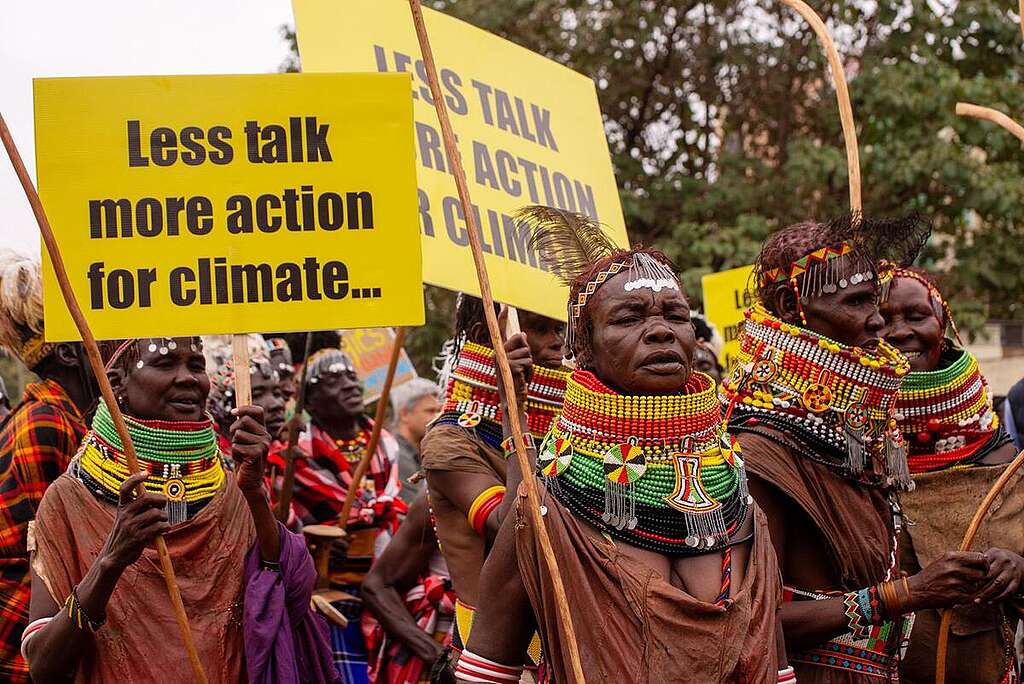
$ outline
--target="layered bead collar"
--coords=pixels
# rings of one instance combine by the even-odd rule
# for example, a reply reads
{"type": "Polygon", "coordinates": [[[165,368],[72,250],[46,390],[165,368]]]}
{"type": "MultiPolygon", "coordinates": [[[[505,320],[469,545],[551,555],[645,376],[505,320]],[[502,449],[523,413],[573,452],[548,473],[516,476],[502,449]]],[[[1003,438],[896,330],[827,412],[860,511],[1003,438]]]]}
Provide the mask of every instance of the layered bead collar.
{"type": "Polygon", "coordinates": [[[992,394],[974,356],[965,350],[953,348],[943,354],[942,367],[933,371],[911,372],[903,380],[895,402],[895,416],[909,446],[909,468],[913,474],[969,465],[978,461],[993,449],[1006,442],[1000,438],[999,423],[993,408],[992,394]]]}
{"type": "Polygon", "coordinates": [[[551,494],[572,511],[612,537],[671,556],[700,553],[725,545],[743,522],[750,502],[737,441],[725,431],[713,381],[705,374],[693,373],[683,393],[675,395],[630,396],[617,393],[603,384],[589,371],[574,371],[568,381],[563,410],[538,451],[538,470],[551,494]]]}
{"type": "Polygon", "coordinates": [[[908,469],[903,436],[893,416],[896,394],[909,369],[906,359],[893,347],[881,341],[875,355],[856,347],[848,347],[799,326],[788,324],[773,317],[759,303],[746,311],[736,366],[720,387],[721,400],[731,407],[730,429],[756,432],[762,423],[793,438],[802,455],[825,465],[844,476],[874,484],[895,484],[908,489],[914,487],[908,469]]]}
{"type": "MultiPolygon", "coordinates": [[[[168,521],[173,526],[191,518],[209,502],[225,482],[225,472],[211,419],[196,422],[143,420],[124,415],[140,467],[151,474],[145,482],[146,490],[166,496],[168,521]]],[[[118,502],[120,486],[131,475],[122,444],[106,405],[100,403],[91,426],[70,469],[97,497],[114,505],[118,502]]]]}
{"type": "MultiPolygon", "coordinates": [[[[452,424],[475,431],[479,437],[492,447],[499,448],[502,439],[501,414],[493,349],[466,340],[459,350],[457,360],[448,377],[445,389],[445,401],[436,424],[452,424]]],[[[527,391],[526,411],[530,432],[539,440],[549,431],[562,405],[568,372],[534,365],[527,391]]]]}

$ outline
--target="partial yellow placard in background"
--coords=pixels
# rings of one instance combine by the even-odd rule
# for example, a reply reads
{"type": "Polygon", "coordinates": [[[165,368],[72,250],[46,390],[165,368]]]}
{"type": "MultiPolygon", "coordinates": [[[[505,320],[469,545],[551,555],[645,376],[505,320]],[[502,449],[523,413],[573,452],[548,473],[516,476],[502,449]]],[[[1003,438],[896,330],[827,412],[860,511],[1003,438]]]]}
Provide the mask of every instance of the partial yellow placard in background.
{"type": "Polygon", "coordinates": [[[744,318],[744,311],[751,305],[753,294],[748,291],[748,283],[752,282],[750,277],[753,271],[753,265],[740,267],[702,276],[702,285],[705,317],[717,327],[724,340],[720,361],[727,370],[731,368],[732,363],[739,349],[739,327],[744,318]]]}
{"type": "MultiPolygon", "coordinates": [[[[352,359],[357,373],[363,385],[365,402],[371,403],[380,398],[385,380],[395,337],[393,330],[389,328],[341,330],[342,346],[352,359]]],[[[393,388],[418,377],[414,367],[406,351],[402,348],[392,385],[393,388]]]]}
{"type": "MultiPolygon", "coordinates": [[[[476,208],[489,276],[497,300],[564,320],[567,290],[541,268],[538,257],[509,217],[517,208],[535,203],[585,213],[605,223],[616,244],[627,247],[628,241],[594,84],[590,79],[526,49],[442,13],[423,10],[445,98],[476,208]]],[[[416,149],[425,282],[479,295],[465,224],[443,145],[407,1],[403,0],[293,0],[302,69],[306,72],[343,71],[406,72],[414,74],[410,96],[414,101],[416,149]]]]}
{"type": "MultiPolygon", "coordinates": [[[[364,74],[283,74],[279,75],[36,79],[35,84],[36,149],[39,189],[80,304],[97,338],[141,337],[423,324],[424,320],[409,75],[364,74]]],[[[46,338],[51,341],[79,339],[44,252],[46,338]]]]}

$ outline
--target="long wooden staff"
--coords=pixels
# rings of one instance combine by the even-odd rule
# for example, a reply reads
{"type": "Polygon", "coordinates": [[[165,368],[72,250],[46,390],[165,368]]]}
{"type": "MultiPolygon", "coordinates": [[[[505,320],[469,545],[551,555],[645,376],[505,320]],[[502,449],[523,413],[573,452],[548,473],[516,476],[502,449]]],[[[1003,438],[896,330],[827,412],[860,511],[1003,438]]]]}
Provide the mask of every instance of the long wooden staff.
{"type": "MultiPolygon", "coordinates": [[[[960,552],[969,550],[979,529],[991,506],[1016,472],[1024,463],[1024,450],[1006,468],[991,488],[974,515],[959,548],[960,552]]],[[[959,102],[956,106],[956,115],[967,116],[990,121],[998,124],[1024,142],[1024,128],[1003,113],[996,110],[967,103],[959,102]]],[[[952,613],[950,609],[944,609],[941,614],[941,620],[937,640],[936,663],[936,684],[944,684],[948,646],[948,634],[952,613]]]]}
{"type": "Polygon", "coordinates": [[[376,451],[384,421],[391,388],[406,335],[406,328],[402,327],[398,329],[394,339],[386,375],[381,395],[378,400],[372,432],[365,451],[360,460],[352,476],[351,482],[346,493],[346,497],[339,515],[337,525],[342,530],[346,529],[350,513],[354,503],[357,491],[368,469],[373,456],[376,451]]]}
{"type": "Polygon", "coordinates": [[[989,121],[999,125],[1024,142],[1024,128],[1015,121],[1005,114],[997,110],[968,103],[958,102],[955,109],[956,115],[971,117],[989,121]]]}
{"type": "Polygon", "coordinates": [[[837,50],[825,24],[812,8],[801,0],[780,0],[800,14],[811,26],[817,35],[824,49],[831,68],[839,109],[846,150],[849,181],[849,194],[851,211],[856,213],[862,211],[861,181],[858,144],[852,108],[843,67],[837,50]]]}
{"type": "MultiPolygon", "coordinates": [[[[502,336],[494,310],[494,303],[480,241],[480,232],[472,206],[468,185],[443,95],[440,88],[434,59],[422,13],[420,0],[409,0],[412,17],[426,70],[430,89],[438,116],[447,155],[452,163],[452,169],[468,231],[471,250],[478,280],[488,329],[505,397],[514,397],[515,393],[509,362],[502,343],[502,336]]],[[[559,568],[543,518],[535,478],[531,476],[531,470],[525,449],[522,430],[518,420],[510,420],[510,424],[516,455],[528,501],[527,507],[555,593],[557,608],[565,636],[563,643],[567,646],[573,680],[578,684],[585,682],[574,628],[559,568]]]]}
{"type": "Polygon", "coordinates": [[[302,369],[302,376],[299,383],[293,415],[288,424],[288,432],[287,445],[285,453],[286,463],[281,488],[278,494],[278,504],[276,514],[277,519],[283,523],[287,522],[290,504],[293,494],[296,465],[296,450],[299,433],[302,427],[302,414],[305,408],[305,360],[309,357],[313,331],[306,333],[304,348],[302,369]]]}
{"type": "MultiPolygon", "coordinates": [[[[980,527],[994,502],[1018,470],[1024,463],[1024,450],[1013,460],[1006,468],[991,488],[974,514],[968,529],[958,549],[963,552],[969,550],[980,527]]],[[[947,608],[942,611],[941,620],[937,639],[936,684],[944,684],[948,644],[948,632],[952,615],[952,610],[947,608]]]]}
{"type": "MultiPolygon", "coordinates": [[[[133,443],[107,377],[97,344],[71,286],[61,254],[39,197],[4,119],[0,114],[0,137],[33,211],[56,276],[63,298],[82,339],[89,363],[123,446],[129,470],[134,474],[140,471],[133,443]]],[[[177,622],[196,681],[205,684],[207,680],[193,641],[188,620],[177,584],[173,567],[165,541],[162,536],[157,536],[154,541],[177,622]]],[[[145,492],[145,487],[140,483],[137,492],[141,497],[145,492]]]]}

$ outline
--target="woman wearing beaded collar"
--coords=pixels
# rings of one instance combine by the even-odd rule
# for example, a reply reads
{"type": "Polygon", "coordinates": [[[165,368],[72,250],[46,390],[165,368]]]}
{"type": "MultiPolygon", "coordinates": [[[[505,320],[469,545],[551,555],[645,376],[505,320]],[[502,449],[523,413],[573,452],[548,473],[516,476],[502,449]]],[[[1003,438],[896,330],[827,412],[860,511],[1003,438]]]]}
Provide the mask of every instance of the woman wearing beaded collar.
{"type": "MultiPolygon", "coordinates": [[[[458,599],[452,649],[460,652],[469,636],[479,598],[479,579],[484,560],[513,498],[505,498],[506,484],[514,489],[518,482],[506,483],[506,460],[502,451],[502,414],[497,387],[497,371],[486,328],[482,301],[474,296],[459,295],[454,340],[448,347],[442,377],[445,390],[441,414],[430,426],[421,444],[422,463],[430,492],[430,503],[440,543],[458,599]]],[[[519,312],[519,321],[536,361],[525,401],[530,430],[541,436],[547,432],[562,404],[567,373],[561,368],[566,326],[560,321],[524,310],[519,312]]],[[[528,649],[532,665],[539,657],[539,640],[528,649]]]]}
{"type": "MultiPolygon", "coordinates": [[[[896,417],[907,442],[909,466],[916,488],[900,497],[906,517],[915,523],[901,541],[901,564],[910,573],[941,555],[950,541],[962,538],[977,504],[1017,453],[993,411],[991,391],[972,354],[944,335],[948,329],[960,341],[949,307],[931,276],[919,269],[888,263],[883,265],[883,300],[880,310],[886,324],[881,334],[907,356],[912,370],[904,379],[896,400],[896,417]]],[[[995,513],[985,521],[977,547],[984,548],[989,569],[974,603],[955,609],[946,670],[948,681],[988,683],[1007,681],[1016,665],[1012,639],[1021,614],[1020,594],[1024,583],[1024,525],[1024,487],[1019,476],[1007,486],[995,513]]],[[[934,680],[936,634],[940,617],[936,610],[918,611],[908,651],[901,667],[902,682],[930,682],[934,680]]]]}
{"type": "MultiPolygon", "coordinates": [[[[774,682],[790,675],[777,642],[778,573],[763,517],[746,493],[741,455],[725,430],[711,378],[692,371],[695,340],[689,308],[673,270],[660,251],[615,249],[590,219],[545,208],[532,208],[523,214],[541,250],[571,283],[569,316],[570,346],[578,367],[569,378],[563,411],[549,435],[532,452],[543,482],[542,509],[565,586],[587,682],[774,682]],[[565,255],[569,243],[590,245],[583,254],[565,255]]],[[[520,492],[514,513],[503,525],[484,570],[482,603],[477,626],[455,672],[461,681],[514,681],[516,656],[535,626],[543,638],[545,669],[557,682],[570,680],[566,651],[547,570],[539,556],[535,531],[522,506],[528,505],[520,492]]],[[[521,335],[506,343],[520,395],[530,374],[530,360],[521,335]]]]}
{"type": "Polygon", "coordinates": [[[971,600],[986,568],[982,554],[947,554],[909,579],[901,576],[895,541],[903,520],[893,490],[911,487],[902,438],[892,414],[895,395],[909,367],[902,355],[878,337],[884,322],[878,312],[877,253],[915,254],[928,234],[928,226],[914,219],[878,222],[855,216],[823,224],[807,223],[787,227],[767,239],[755,268],[758,302],[747,313],[738,365],[722,385],[722,399],[731,412],[730,428],[740,439],[749,471],[751,492],[767,514],[787,593],[781,613],[788,651],[801,682],[863,682],[897,678],[901,638],[910,628],[909,612],[925,607],[944,607],[971,600]]]}
{"type": "Polygon", "coordinates": [[[324,623],[308,609],[316,574],[302,538],[285,530],[273,517],[264,485],[265,459],[270,441],[259,406],[238,406],[230,429],[235,473],[223,469],[210,417],[204,413],[209,384],[199,338],[164,338],[105,344],[108,372],[137,451],[142,472],[130,475],[121,444],[105,405],[101,405],[77,456],[44,497],[35,522],[31,615],[22,643],[34,681],[125,682],[189,679],[191,673],[174,632],[174,622],[152,540],[162,533],[175,563],[178,581],[202,666],[213,681],[336,682],[324,623]],[[142,482],[147,492],[138,498],[132,492],[142,482]]]}

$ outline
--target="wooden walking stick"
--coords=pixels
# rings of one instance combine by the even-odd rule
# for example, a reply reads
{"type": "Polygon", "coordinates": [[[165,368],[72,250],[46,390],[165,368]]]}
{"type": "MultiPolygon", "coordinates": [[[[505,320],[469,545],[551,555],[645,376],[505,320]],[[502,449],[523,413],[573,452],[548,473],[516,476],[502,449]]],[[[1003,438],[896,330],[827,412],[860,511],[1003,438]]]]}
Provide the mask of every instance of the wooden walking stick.
{"type": "Polygon", "coordinates": [[[355,500],[355,495],[369,467],[371,461],[376,451],[385,417],[388,400],[406,334],[406,328],[402,327],[398,329],[395,335],[381,396],[378,400],[373,427],[369,441],[363,454],[352,476],[351,483],[348,487],[342,509],[339,515],[337,525],[342,530],[346,529],[349,516],[355,500]]]}
{"type": "MultiPolygon", "coordinates": [[[[984,519],[995,500],[1001,493],[1013,476],[1024,464],[1024,450],[1006,468],[991,488],[976,511],[959,548],[960,551],[968,551],[984,519]]],[[[987,120],[998,124],[1024,142],[1024,128],[1005,114],[996,110],[967,103],[957,102],[955,111],[957,115],[987,120]]],[[[941,619],[937,640],[936,663],[936,684],[944,684],[948,646],[948,635],[952,614],[951,609],[946,609],[941,612],[941,619]]]]}
{"type": "Polygon", "coordinates": [[[300,379],[293,416],[288,423],[288,429],[287,446],[285,451],[286,463],[281,488],[278,495],[278,502],[276,514],[277,519],[283,523],[287,522],[289,508],[293,494],[296,463],[296,451],[298,436],[302,427],[302,414],[305,408],[305,384],[304,380],[305,368],[305,361],[309,356],[313,332],[309,331],[306,335],[304,347],[302,371],[303,375],[300,379]]]}
{"type": "MultiPolygon", "coordinates": [[[[427,74],[430,89],[438,117],[447,155],[451,165],[466,223],[472,255],[479,283],[484,312],[498,370],[498,378],[506,397],[515,397],[515,392],[511,372],[494,308],[494,303],[480,241],[480,232],[472,206],[468,185],[443,95],[440,88],[432,51],[419,0],[409,0],[412,17],[427,74]]],[[[548,573],[551,578],[572,672],[572,679],[578,684],[585,683],[576,637],[563,582],[541,511],[537,488],[525,449],[522,430],[518,420],[509,420],[516,454],[528,500],[528,514],[535,530],[548,573]]]]}
{"type": "MultiPolygon", "coordinates": [[[[39,197],[2,115],[0,115],[0,136],[34,214],[53,267],[63,298],[82,339],[89,363],[123,446],[129,470],[133,473],[140,472],[137,457],[126,423],[115,398],[100,355],[96,340],[80,307],[69,280],[60,251],[39,197]]],[[[202,684],[206,684],[207,680],[192,638],[188,620],[176,581],[173,567],[166,544],[162,536],[157,536],[154,542],[177,622],[196,681],[202,684]]],[[[146,492],[141,482],[136,492],[140,496],[146,492]]]]}
{"type": "Polygon", "coordinates": [[[1024,143],[1024,128],[1015,121],[1005,114],[997,110],[968,103],[958,102],[955,109],[956,115],[971,117],[989,121],[999,125],[1008,131],[1019,139],[1024,143]]]}
{"type": "Polygon", "coordinates": [[[837,50],[825,24],[815,12],[801,0],[780,0],[800,14],[811,26],[817,35],[824,49],[831,68],[839,109],[846,150],[849,182],[850,209],[856,214],[862,210],[861,181],[858,145],[851,104],[843,67],[837,50]]]}
{"type": "MultiPolygon", "coordinates": [[[[1015,459],[1008,465],[989,491],[976,511],[959,548],[961,552],[969,550],[980,527],[993,503],[1016,473],[1024,463],[1024,451],[1021,451],[1015,459]]],[[[942,611],[941,620],[937,639],[936,684],[944,684],[948,644],[948,633],[952,615],[952,610],[947,608],[942,611]]]]}

